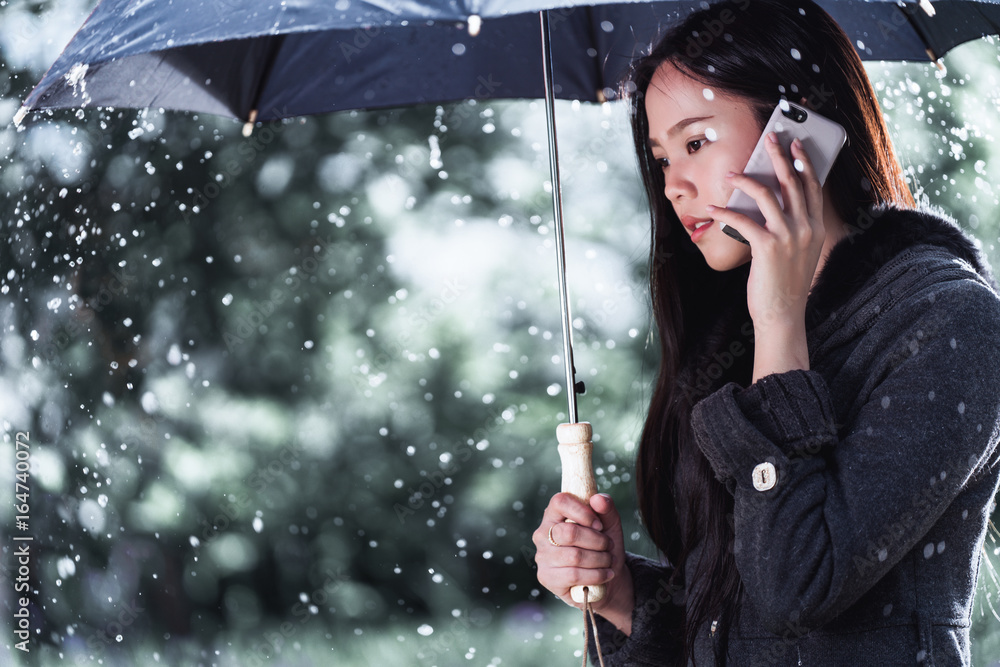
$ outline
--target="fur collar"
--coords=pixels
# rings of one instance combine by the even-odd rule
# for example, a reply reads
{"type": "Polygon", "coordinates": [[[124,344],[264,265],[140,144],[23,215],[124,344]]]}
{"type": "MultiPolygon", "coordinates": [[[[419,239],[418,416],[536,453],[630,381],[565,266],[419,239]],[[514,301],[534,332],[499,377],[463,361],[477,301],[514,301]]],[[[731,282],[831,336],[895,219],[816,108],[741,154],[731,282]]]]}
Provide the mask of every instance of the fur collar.
{"type": "Polygon", "coordinates": [[[848,235],[834,246],[810,294],[807,310],[807,328],[817,324],[846,303],[879,269],[900,252],[917,245],[926,244],[945,248],[967,262],[998,292],[997,283],[988,264],[972,239],[949,217],[940,212],[926,209],[905,209],[892,206],[872,208],[860,215],[848,235]]]}

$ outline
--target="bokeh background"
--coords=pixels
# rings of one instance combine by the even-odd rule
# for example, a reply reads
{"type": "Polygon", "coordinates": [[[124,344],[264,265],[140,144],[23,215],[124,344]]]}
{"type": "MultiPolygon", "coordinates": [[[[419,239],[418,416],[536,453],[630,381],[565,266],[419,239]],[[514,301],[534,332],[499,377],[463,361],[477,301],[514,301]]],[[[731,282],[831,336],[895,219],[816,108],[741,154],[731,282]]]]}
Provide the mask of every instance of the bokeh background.
{"type": "MultiPolygon", "coordinates": [[[[1,499],[0,664],[203,665],[546,665],[579,662],[583,642],[581,617],[537,586],[530,536],[560,481],[553,429],[566,420],[543,106],[538,101],[483,101],[337,114],[264,124],[246,139],[239,123],[215,117],[148,110],[94,110],[38,115],[18,131],[10,123],[20,103],[86,16],[93,2],[0,0],[0,488],[14,490],[15,433],[28,431],[31,445],[32,653],[12,649],[14,500],[1,499]]],[[[634,512],[634,451],[656,366],[646,288],[647,219],[622,107],[559,102],[559,118],[577,371],[587,385],[579,417],[594,424],[598,486],[613,495],[626,516],[629,549],[653,554],[634,512]]],[[[980,241],[994,267],[1000,267],[998,219],[1000,75],[997,42],[984,40],[950,52],[943,71],[929,64],[868,64],[903,163],[921,201],[943,207],[980,241]]],[[[994,611],[999,584],[984,566],[976,605],[973,649],[977,665],[1000,665],[1000,619],[994,611]]]]}

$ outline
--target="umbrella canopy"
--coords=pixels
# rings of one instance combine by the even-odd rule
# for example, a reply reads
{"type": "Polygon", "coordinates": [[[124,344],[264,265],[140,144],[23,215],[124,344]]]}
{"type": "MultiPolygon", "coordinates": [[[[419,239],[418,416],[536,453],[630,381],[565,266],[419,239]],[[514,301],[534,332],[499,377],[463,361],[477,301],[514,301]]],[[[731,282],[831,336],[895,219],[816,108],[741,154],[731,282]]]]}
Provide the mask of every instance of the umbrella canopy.
{"type": "MultiPolygon", "coordinates": [[[[191,110],[256,121],[349,109],[374,108],[475,98],[539,98],[544,96],[537,10],[550,9],[554,93],[560,98],[599,101],[614,97],[618,81],[634,55],[654,41],[661,25],[673,22],[699,4],[690,0],[641,3],[591,1],[589,7],[561,7],[572,2],[536,0],[430,0],[309,2],[302,0],[264,3],[251,0],[177,0],[167,3],[103,0],[25,102],[18,121],[30,110],[102,106],[191,110]]],[[[938,58],[957,44],[1000,31],[1000,5],[992,1],[913,2],[842,0],[821,0],[820,4],[843,26],[865,59],[924,60],[938,58]]],[[[705,38],[725,26],[706,26],[705,38]]]]}
{"type": "MultiPolygon", "coordinates": [[[[351,109],[367,109],[476,98],[547,98],[557,255],[570,418],[576,417],[569,307],[566,287],[553,97],[594,101],[614,99],[618,83],[635,56],[651,46],[662,27],[680,19],[699,4],[690,0],[579,3],[555,0],[345,0],[319,3],[299,0],[266,3],[249,0],[176,0],[164,3],[130,0],[102,0],[14,118],[19,124],[31,110],[85,107],[147,107],[205,112],[246,120],[245,134],[254,122],[351,109]],[[542,13],[543,27],[539,32],[537,11],[542,13]]],[[[1000,5],[992,1],[917,2],[838,0],[820,0],[820,4],[841,24],[865,59],[933,60],[957,44],[1000,31],[1000,5]]],[[[692,36],[689,49],[698,49],[724,32],[725,25],[706,25],[703,33],[692,36]]]]}

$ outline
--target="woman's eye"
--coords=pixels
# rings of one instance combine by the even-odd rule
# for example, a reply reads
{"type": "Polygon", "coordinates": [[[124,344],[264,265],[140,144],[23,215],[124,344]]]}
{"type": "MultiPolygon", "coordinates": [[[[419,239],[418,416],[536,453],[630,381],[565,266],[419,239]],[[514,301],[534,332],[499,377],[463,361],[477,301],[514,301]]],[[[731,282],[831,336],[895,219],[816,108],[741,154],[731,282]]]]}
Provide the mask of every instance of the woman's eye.
{"type": "Polygon", "coordinates": [[[669,159],[667,158],[655,158],[655,160],[659,165],[662,168],[667,168],[669,165],[669,159]]]}
{"type": "Polygon", "coordinates": [[[687,147],[689,153],[693,153],[699,150],[705,144],[706,140],[704,139],[696,139],[688,142],[687,147]]]}

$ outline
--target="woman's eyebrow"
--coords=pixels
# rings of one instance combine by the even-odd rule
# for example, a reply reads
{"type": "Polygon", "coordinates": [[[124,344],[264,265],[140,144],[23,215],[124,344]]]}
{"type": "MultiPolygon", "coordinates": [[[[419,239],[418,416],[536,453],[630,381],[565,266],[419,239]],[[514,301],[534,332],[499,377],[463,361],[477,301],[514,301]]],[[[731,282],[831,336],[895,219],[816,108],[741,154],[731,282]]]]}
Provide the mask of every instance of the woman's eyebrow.
{"type": "MultiPolygon", "coordinates": [[[[689,126],[698,122],[709,120],[715,117],[709,114],[709,116],[695,117],[687,118],[678,122],[667,131],[667,136],[669,137],[673,136],[682,131],[689,126]]],[[[648,141],[649,145],[659,147],[660,145],[655,137],[650,137],[648,141]]]]}
{"type": "Polygon", "coordinates": [[[696,123],[714,118],[713,114],[708,116],[695,117],[684,119],[673,126],[667,133],[668,136],[673,136],[687,128],[689,126],[696,123]]]}

